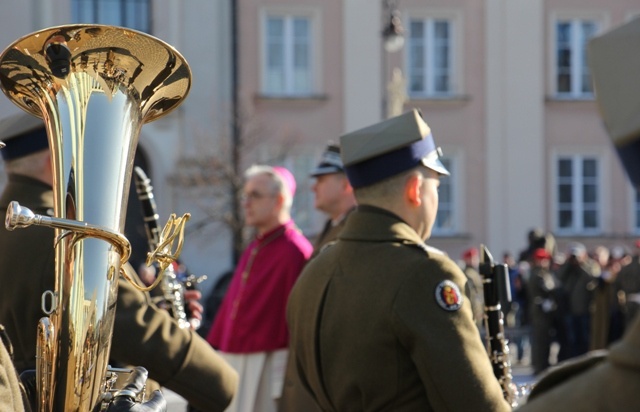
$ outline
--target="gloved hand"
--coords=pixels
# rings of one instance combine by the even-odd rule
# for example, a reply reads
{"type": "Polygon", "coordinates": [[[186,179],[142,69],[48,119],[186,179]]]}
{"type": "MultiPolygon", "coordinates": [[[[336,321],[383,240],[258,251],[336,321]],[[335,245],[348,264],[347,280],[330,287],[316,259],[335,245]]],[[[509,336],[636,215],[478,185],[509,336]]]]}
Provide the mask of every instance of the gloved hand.
{"type": "Polygon", "coordinates": [[[135,367],[134,370],[123,389],[117,392],[113,400],[109,406],[106,412],[166,412],[167,407],[165,399],[160,391],[154,391],[149,401],[142,403],[136,403],[135,398],[144,388],[148,373],[146,369],[142,367],[135,367]]]}
{"type": "Polygon", "coordinates": [[[23,388],[26,395],[26,399],[29,401],[30,405],[32,411],[37,411],[37,399],[36,378],[37,380],[36,370],[24,370],[20,375],[20,380],[23,388]]]}

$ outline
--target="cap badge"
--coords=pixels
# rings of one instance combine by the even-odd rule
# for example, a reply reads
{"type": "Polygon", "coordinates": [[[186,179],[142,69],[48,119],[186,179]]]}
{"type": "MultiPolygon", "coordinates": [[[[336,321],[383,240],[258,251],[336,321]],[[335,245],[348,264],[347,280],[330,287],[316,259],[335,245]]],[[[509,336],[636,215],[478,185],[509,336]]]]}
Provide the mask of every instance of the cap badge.
{"type": "Polygon", "coordinates": [[[457,311],[462,306],[463,298],[457,285],[453,282],[449,280],[446,280],[439,283],[436,288],[435,294],[436,300],[440,307],[448,311],[457,311]]]}

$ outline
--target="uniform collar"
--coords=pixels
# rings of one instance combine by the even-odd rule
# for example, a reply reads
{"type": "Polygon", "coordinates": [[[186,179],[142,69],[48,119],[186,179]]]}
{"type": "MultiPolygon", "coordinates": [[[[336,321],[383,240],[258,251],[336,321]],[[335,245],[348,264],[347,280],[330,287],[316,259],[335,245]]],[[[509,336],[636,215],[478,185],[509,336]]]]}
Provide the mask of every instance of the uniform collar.
{"type": "Polygon", "coordinates": [[[340,239],[349,240],[377,242],[400,242],[406,244],[413,244],[423,248],[424,242],[411,226],[404,221],[398,216],[388,210],[368,205],[359,205],[356,209],[350,216],[346,223],[345,227],[339,236],[340,239]]]}

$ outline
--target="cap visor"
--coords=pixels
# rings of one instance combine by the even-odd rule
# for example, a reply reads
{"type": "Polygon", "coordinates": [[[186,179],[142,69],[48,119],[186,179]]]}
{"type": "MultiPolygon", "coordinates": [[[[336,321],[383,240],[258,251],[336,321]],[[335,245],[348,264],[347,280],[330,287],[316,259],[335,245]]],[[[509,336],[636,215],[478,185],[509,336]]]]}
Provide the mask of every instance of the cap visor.
{"type": "Polygon", "coordinates": [[[422,164],[426,167],[436,172],[441,175],[449,176],[451,174],[450,173],[445,167],[440,160],[436,157],[437,158],[425,158],[422,160],[422,164]]]}
{"type": "Polygon", "coordinates": [[[318,167],[315,169],[310,173],[310,177],[316,177],[322,175],[335,173],[339,173],[343,172],[343,170],[336,167],[328,166],[324,166],[326,167],[318,167]]]}

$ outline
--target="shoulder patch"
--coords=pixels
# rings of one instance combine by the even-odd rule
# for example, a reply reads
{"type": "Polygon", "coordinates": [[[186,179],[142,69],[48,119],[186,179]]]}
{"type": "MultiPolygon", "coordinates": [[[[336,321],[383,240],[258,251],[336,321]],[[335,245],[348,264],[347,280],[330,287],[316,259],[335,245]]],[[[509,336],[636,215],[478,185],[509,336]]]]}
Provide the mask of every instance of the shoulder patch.
{"type": "Polygon", "coordinates": [[[457,285],[453,282],[449,280],[445,280],[436,285],[435,296],[437,302],[440,307],[447,311],[455,311],[459,310],[462,305],[463,300],[463,296],[460,291],[457,285]]]}

